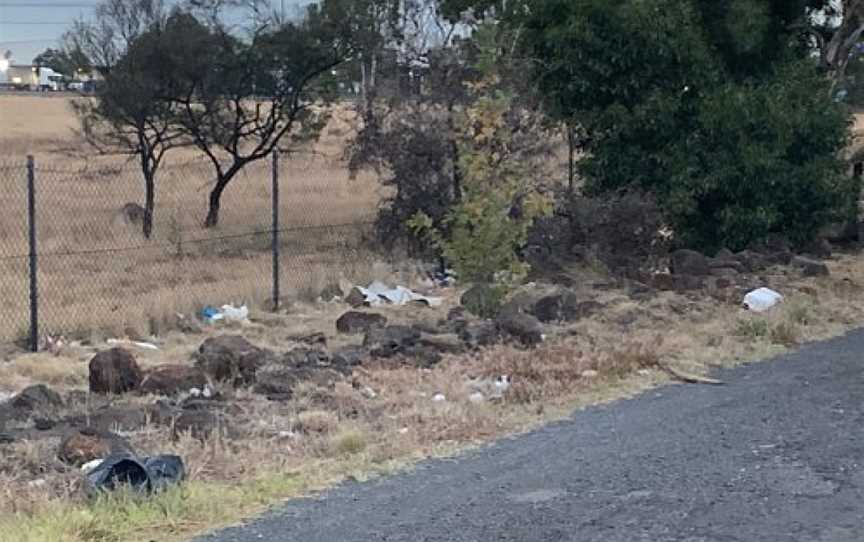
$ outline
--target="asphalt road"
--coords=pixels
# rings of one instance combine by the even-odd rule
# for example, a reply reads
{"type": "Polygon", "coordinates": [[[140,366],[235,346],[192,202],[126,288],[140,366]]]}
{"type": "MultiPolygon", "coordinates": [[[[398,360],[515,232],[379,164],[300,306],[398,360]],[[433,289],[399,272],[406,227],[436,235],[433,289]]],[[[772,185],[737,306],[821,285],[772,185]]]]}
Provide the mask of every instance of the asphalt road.
{"type": "Polygon", "coordinates": [[[467,541],[742,542],[864,542],[864,331],[857,331],[843,338],[811,346],[774,360],[715,374],[726,386],[675,385],[652,391],[634,399],[590,409],[525,436],[506,440],[458,459],[425,462],[413,472],[370,483],[344,485],[313,499],[300,500],[280,507],[253,523],[204,537],[201,542],[258,541],[338,542],[343,541],[467,541]]]}

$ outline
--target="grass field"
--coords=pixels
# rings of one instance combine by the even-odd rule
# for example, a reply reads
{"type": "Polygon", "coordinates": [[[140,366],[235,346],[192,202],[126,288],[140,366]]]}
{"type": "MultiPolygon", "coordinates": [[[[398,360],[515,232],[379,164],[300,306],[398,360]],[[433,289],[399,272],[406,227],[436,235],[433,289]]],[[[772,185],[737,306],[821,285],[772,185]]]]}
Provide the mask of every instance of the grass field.
{"type": "MultiPolygon", "coordinates": [[[[201,228],[213,175],[210,165],[189,149],[170,155],[158,178],[154,237],[145,242],[137,226],[124,223],[119,212],[126,203],[143,203],[143,182],[135,163],[123,156],[100,156],[73,133],[76,123],[67,98],[0,95],[0,211],[0,308],[0,341],[20,337],[27,324],[27,228],[26,155],[33,154],[36,161],[37,213],[42,320],[46,330],[60,332],[106,327],[116,333],[131,327],[143,335],[149,331],[151,318],[158,322],[203,303],[246,302],[258,304],[268,297],[271,268],[268,233],[271,223],[271,168],[269,158],[249,166],[229,187],[224,196],[220,226],[209,231],[201,228]]],[[[319,144],[283,158],[280,166],[280,211],[283,234],[283,278],[287,294],[314,288],[333,278],[362,276],[365,260],[357,253],[364,228],[353,225],[371,221],[382,191],[371,173],[351,180],[341,159],[345,139],[354,127],[349,115],[343,115],[327,126],[319,144]]]]}

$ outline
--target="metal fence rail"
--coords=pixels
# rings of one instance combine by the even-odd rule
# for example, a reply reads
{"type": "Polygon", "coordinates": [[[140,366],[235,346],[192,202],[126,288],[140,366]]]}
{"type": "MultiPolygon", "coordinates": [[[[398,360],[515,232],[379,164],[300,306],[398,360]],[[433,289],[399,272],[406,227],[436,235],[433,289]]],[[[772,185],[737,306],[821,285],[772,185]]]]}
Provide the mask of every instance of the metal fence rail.
{"type": "Polygon", "coordinates": [[[134,162],[95,160],[82,164],[50,163],[29,157],[0,163],[0,341],[22,341],[35,351],[41,337],[50,334],[72,335],[96,330],[145,335],[180,313],[186,314],[208,304],[245,303],[274,307],[284,294],[315,291],[334,279],[355,275],[372,262],[371,252],[365,249],[379,197],[372,183],[352,183],[346,178],[333,178],[335,169],[314,158],[281,160],[275,152],[272,158],[251,164],[233,181],[224,194],[219,226],[203,228],[212,171],[207,163],[197,159],[164,166],[157,177],[153,235],[145,239],[141,222],[144,182],[134,162]]]}

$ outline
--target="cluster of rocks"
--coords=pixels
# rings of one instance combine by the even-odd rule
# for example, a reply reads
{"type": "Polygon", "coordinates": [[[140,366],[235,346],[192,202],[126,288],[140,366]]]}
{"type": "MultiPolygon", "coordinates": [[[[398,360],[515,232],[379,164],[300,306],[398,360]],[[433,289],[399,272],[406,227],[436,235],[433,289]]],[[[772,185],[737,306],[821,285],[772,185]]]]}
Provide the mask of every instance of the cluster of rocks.
{"type": "Polygon", "coordinates": [[[830,257],[831,249],[827,242],[823,241],[815,244],[802,254],[795,255],[786,243],[769,244],[757,250],[750,249],[734,253],[727,249],[721,249],[713,258],[696,251],[684,249],[671,252],[668,273],[636,273],[632,278],[658,290],[669,291],[684,291],[704,289],[723,289],[746,283],[748,275],[764,271],[773,266],[788,266],[800,271],[803,276],[809,277],[826,276],[830,274],[829,267],[820,259],[830,257]]]}

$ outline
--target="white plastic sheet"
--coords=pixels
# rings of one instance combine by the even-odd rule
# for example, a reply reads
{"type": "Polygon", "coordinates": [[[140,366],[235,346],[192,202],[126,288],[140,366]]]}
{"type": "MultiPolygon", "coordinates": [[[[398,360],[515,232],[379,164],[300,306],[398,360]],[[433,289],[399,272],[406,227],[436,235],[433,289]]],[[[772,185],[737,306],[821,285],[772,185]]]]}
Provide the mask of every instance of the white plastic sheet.
{"type": "Polygon", "coordinates": [[[360,292],[365,296],[366,302],[369,306],[394,305],[400,306],[416,302],[423,303],[433,307],[440,306],[442,302],[441,298],[424,296],[402,286],[398,286],[391,288],[385,284],[379,281],[375,281],[366,287],[357,287],[360,292]]]}
{"type": "Polygon", "coordinates": [[[754,312],[764,312],[769,310],[779,303],[783,301],[783,296],[779,293],[768,288],[760,288],[746,294],[744,298],[744,305],[750,310],[754,312]]]}

